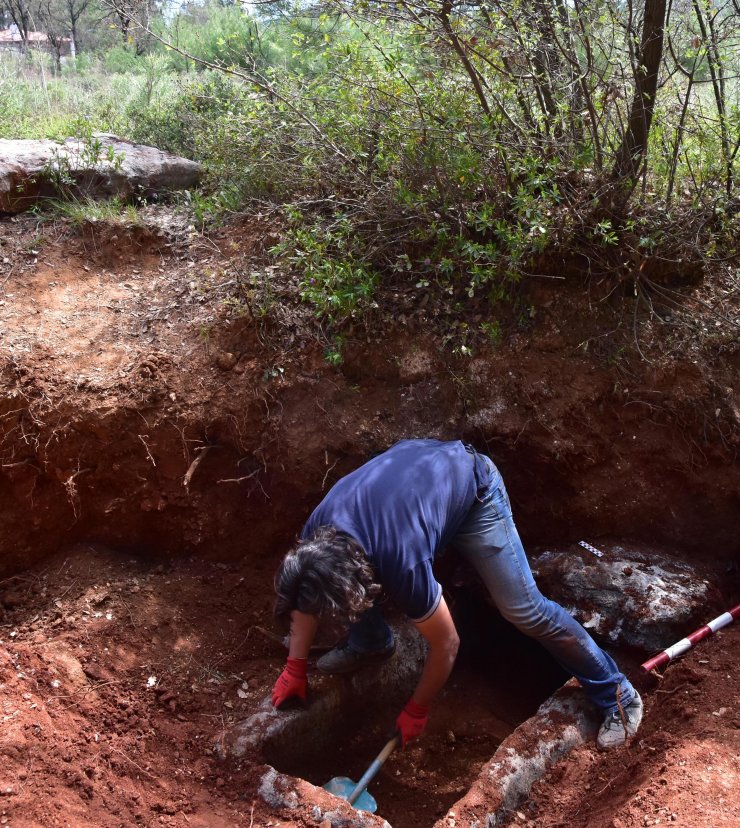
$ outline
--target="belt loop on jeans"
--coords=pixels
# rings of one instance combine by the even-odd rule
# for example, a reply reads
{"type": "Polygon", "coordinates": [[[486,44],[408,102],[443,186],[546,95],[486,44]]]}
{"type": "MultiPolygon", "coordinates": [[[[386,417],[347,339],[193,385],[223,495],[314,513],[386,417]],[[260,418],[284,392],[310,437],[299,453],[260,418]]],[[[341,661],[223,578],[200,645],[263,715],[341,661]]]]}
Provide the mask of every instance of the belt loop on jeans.
{"type": "Polygon", "coordinates": [[[490,484],[484,485],[480,485],[479,473],[479,464],[487,465],[485,456],[480,454],[471,444],[464,444],[465,449],[472,457],[474,479],[476,486],[475,494],[477,502],[483,502],[484,497],[487,495],[490,489],[490,484]]]}

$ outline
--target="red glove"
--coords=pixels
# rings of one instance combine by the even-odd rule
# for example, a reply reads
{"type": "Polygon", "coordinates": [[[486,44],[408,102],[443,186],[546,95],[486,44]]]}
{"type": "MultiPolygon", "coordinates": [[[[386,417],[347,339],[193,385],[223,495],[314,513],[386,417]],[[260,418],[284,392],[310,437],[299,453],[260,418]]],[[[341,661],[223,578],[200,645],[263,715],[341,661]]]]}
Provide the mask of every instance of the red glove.
{"type": "Polygon", "coordinates": [[[272,703],[274,707],[279,708],[289,699],[297,697],[305,701],[307,692],[307,658],[300,659],[288,657],[286,666],[274,685],[272,696],[272,703]]]}
{"type": "Polygon", "coordinates": [[[405,747],[407,743],[420,737],[424,731],[428,722],[430,707],[416,703],[412,698],[407,703],[402,711],[399,715],[396,722],[396,728],[400,732],[402,741],[402,746],[405,747]]]}

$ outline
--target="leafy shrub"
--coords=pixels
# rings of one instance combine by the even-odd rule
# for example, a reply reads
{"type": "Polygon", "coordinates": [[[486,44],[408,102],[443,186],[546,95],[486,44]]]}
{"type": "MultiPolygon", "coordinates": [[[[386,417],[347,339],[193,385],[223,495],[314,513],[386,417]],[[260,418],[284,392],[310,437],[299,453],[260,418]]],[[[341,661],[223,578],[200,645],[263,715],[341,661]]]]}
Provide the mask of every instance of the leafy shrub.
{"type": "Polygon", "coordinates": [[[143,72],[143,61],[141,57],[136,54],[135,50],[123,45],[116,45],[107,51],[103,58],[103,64],[106,72],[120,74],[138,74],[143,72]]]}

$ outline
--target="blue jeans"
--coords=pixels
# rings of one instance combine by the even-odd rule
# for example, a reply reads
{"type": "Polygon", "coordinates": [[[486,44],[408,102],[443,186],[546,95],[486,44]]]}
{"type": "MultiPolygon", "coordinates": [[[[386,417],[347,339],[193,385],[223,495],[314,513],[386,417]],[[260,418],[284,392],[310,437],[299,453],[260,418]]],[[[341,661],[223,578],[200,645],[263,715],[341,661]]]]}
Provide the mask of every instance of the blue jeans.
{"type": "MultiPolygon", "coordinates": [[[[541,594],[534,580],[513,519],[509,500],[502,477],[489,459],[493,473],[491,484],[479,496],[453,541],[452,546],[471,563],[482,579],[501,615],[524,634],[539,641],[568,673],[576,677],[593,703],[606,714],[630,703],[635,695],[635,690],[611,657],[596,644],[586,630],[561,607],[541,594]]],[[[349,645],[360,652],[376,651],[390,646],[393,640],[392,632],[381,616],[379,607],[375,606],[350,627],[349,645]]]]}

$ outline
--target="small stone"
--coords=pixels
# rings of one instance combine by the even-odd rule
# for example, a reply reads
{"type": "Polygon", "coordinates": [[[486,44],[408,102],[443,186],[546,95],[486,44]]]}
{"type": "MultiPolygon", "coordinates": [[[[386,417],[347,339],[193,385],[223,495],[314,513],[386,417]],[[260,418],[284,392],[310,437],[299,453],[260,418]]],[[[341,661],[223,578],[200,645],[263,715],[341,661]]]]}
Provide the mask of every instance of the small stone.
{"type": "Polygon", "coordinates": [[[220,777],[216,779],[216,787],[219,788],[223,787],[226,784],[224,779],[220,777]]]}
{"type": "Polygon", "coordinates": [[[227,352],[220,352],[216,357],[216,363],[219,368],[224,371],[230,371],[237,365],[238,359],[233,353],[227,352]]]}

